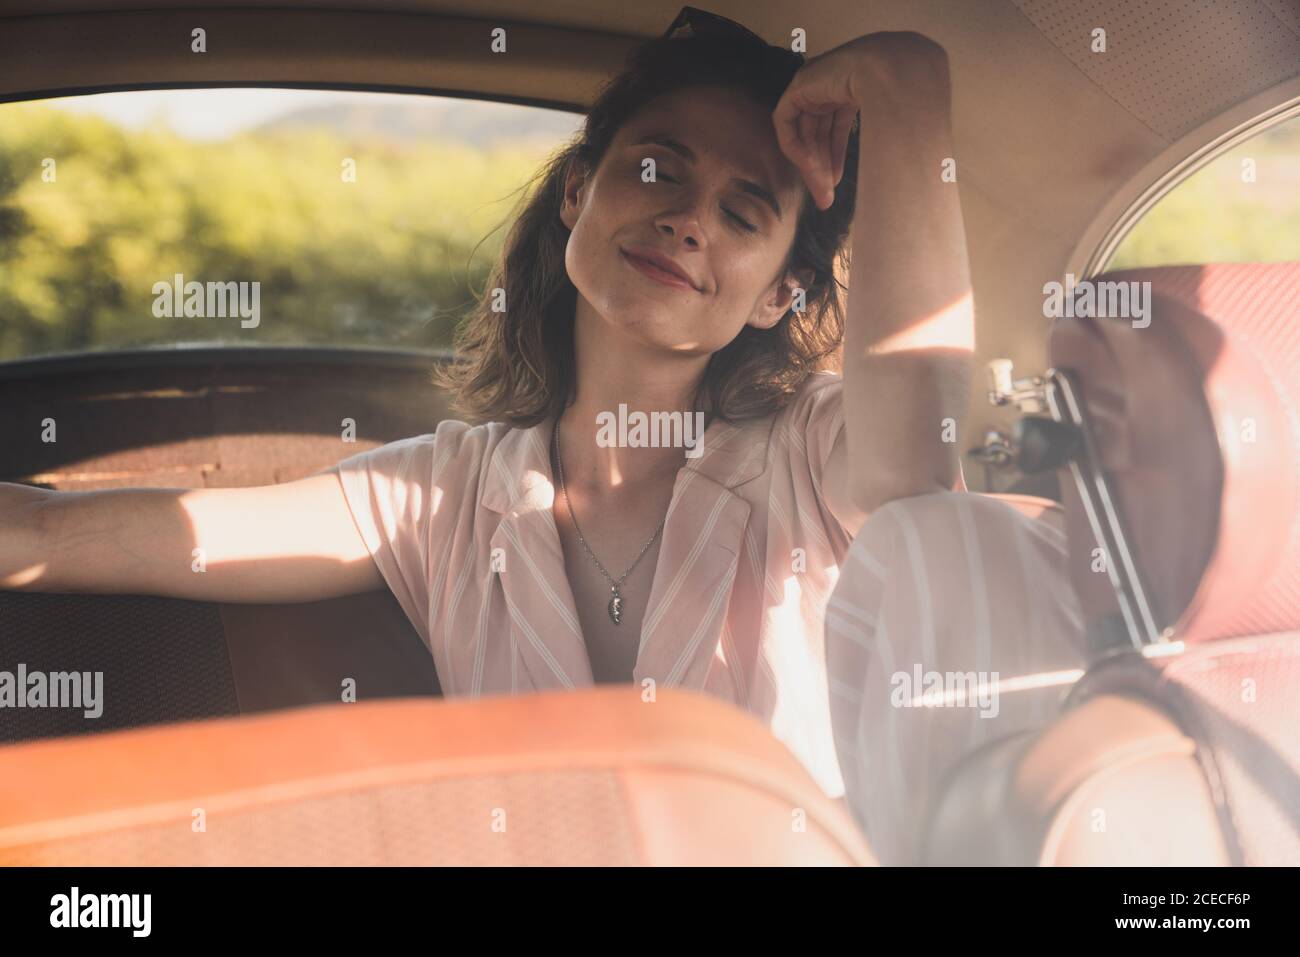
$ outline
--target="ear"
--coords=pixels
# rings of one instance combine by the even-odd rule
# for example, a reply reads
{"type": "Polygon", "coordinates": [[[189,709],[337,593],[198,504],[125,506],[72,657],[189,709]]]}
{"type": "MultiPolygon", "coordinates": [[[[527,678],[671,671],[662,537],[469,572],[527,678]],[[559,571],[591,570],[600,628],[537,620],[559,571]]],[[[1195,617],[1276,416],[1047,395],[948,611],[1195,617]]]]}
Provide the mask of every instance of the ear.
{"type": "Polygon", "coordinates": [[[801,290],[806,291],[815,277],[814,271],[808,267],[795,271],[787,271],[773,284],[748,324],[761,329],[770,329],[776,325],[796,301],[796,297],[801,290]]]}
{"type": "Polygon", "coordinates": [[[560,217],[565,226],[571,231],[575,226],[585,200],[585,189],[588,177],[580,161],[575,156],[569,162],[565,173],[560,217]]]}

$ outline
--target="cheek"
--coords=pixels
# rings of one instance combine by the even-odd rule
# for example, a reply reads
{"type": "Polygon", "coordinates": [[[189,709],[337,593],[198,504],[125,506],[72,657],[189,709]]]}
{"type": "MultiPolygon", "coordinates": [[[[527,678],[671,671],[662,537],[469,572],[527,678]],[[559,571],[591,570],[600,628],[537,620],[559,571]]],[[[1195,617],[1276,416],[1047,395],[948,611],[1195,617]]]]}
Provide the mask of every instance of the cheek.
{"type": "Polygon", "coordinates": [[[725,249],[715,249],[714,261],[718,286],[718,303],[723,306],[722,313],[737,323],[737,330],[767,298],[780,266],[780,258],[767,243],[759,241],[740,241],[730,240],[725,249]]]}
{"type": "Polygon", "coordinates": [[[636,191],[620,185],[616,180],[605,178],[596,181],[583,210],[570,233],[565,252],[566,269],[573,284],[589,298],[593,298],[598,288],[619,281],[618,246],[622,224],[636,215],[636,191]]]}
{"type": "Polygon", "coordinates": [[[565,250],[565,266],[569,279],[579,291],[589,298],[594,294],[593,286],[603,271],[597,261],[600,251],[605,244],[600,235],[599,224],[589,209],[576,223],[569,235],[565,250]]]}
{"type": "Polygon", "coordinates": [[[584,223],[580,220],[570,232],[565,249],[565,266],[566,272],[571,282],[581,290],[583,286],[584,277],[582,247],[584,240],[584,223]]]}

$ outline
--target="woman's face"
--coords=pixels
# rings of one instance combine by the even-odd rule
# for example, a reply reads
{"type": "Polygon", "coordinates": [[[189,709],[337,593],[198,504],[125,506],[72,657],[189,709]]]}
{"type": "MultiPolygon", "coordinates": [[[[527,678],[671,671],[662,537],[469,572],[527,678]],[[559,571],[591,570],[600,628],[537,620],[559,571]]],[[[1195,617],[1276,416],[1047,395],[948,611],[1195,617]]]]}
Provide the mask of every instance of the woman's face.
{"type": "Polygon", "coordinates": [[[794,288],[812,279],[782,274],[806,192],[797,171],[780,150],[769,113],[740,92],[718,87],[696,87],[659,97],[636,114],[619,130],[594,175],[585,179],[579,170],[569,171],[561,217],[570,230],[565,267],[578,292],[578,315],[608,324],[646,345],[688,355],[708,355],[729,344],[746,324],[765,329],[777,323],[790,305],[794,288]],[[670,279],[644,259],[656,255],[672,262],[686,279],[670,279]],[[653,159],[653,178],[646,172],[653,159]]]}

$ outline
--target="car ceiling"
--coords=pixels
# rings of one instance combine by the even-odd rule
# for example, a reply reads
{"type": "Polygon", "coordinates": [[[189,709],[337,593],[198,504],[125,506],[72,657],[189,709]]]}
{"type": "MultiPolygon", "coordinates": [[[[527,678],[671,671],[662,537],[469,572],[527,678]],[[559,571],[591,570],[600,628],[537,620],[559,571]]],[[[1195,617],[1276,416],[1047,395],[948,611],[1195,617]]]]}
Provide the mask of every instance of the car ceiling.
{"type": "MultiPolygon", "coordinates": [[[[1045,363],[1046,320],[1042,318],[1042,284],[1081,266],[1087,247],[1142,190],[1224,130],[1282,104],[1300,101],[1300,0],[875,0],[698,0],[697,5],[742,22],[772,42],[787,42],[792,28],[804,27],[812,55],[876,30],[919,30],[946,46],[952,66],[958,175],[970,244],[977,310],[980,359],[1010,356],[1024,372],[1039,371],[1045,363]],[[1106,29],[1107,52],[1091,52],[1092,30],[1106,29]]],[[[659,35],[682,6],[678,1],[510,0],[279,0],[271,5],[238,0],[180,3],[163,0],[132,0],[129,12],[112,0],[0,0],[0,98],[21,99],[23,94],[111,85],[248,82],[388,86],[467,93],[583,107],[637,39],[659,35]],[[512,68],[504,69],[482,40],[485,22],[511,28],[512,68]],[[201,59],[188,52],[189,29],[197,24],[209,29],[209,54],[201,59]]],[[[998,415],[976,403],[973,428],[996,425],[998,415]]],[[[983,393],[978,375],[972,399],[983,393]]]]}

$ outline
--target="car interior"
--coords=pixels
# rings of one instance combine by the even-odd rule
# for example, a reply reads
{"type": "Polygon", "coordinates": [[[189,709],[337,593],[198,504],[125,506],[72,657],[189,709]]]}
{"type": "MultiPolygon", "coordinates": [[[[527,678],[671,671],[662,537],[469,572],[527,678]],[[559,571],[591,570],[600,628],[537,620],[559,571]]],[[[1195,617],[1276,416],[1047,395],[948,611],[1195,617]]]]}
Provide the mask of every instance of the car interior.
{"type": "MultiPolygon", "coordinates": [[[[1258,261],[1171,261],[1116,268],[1114,254],[1161,202],[1217,159],[1267,131],[1300,123],[1300,2],[1280,0],[1181,5],[1172,19],[1155,0],[717,1],[711,7],[777,44],[805,25],[818,52],[872,30],[918,30],[941,41],[953,62],[955,136],[978,322],[977,369],[965,483],[1067,533],[1071,551],[1115,554],[1086,669],[1049,725],[973,751],[945,784],[918,865],[1300,865],[1300,245],[1258,261]],[[1043,285],[1066,276],[1152,285],[1150,329],[1107,318],[1044,318],[1043,285]],[[1106,54],[1093,53],[1095,27],[1106,29],[1106,54]],[[1105,840],[1096,840],[1098,807],[1106,806],[1105,840]]],[[[95,726],[57,708],[0,710],[0,783],[0,838],[0,864],[872,865],[871,846],[842,803],[827,797],[782,746],[742,712],[698,695],[666,690],[650,712],[613,689],[444,702],[430,652],[387,590],[301,604],[219,604],[134,595],[0,593],[0,668],[59,670],[70,656],[117,688],[95,726]],[[516,806],[510,841],[462,824],[472,807],[516,806]],[[202,847],[184,837],[197,804],[226,822],[202,847]],[[358,701],[339,703],[342,679],[354,679],[358,701]]],[[[111,91],[218,88],[379,91],[534,105],[579,115],[637,42],[660,35],[681,5],[463,0],[278,0],[274,3],[154,0],[0,0],[0,155],[8,105],[111,91]],[[504,26],[515,54],[503,70],[482,36],[504,26]],[[197,57],[183,41],[200,24],[212,51],[197,57]]],[[[0,480],[59,490],[255,486],[298,480],[357,452],[433,430],[453,412],[429,371],[446,353],[393,347],[199,344],[16,356],[0,360],[0,480]],[[355,419],[357,441],[340,451],[340,421],[355,419]],[[59,421],[59,442],[41,440],[46,418],[59,421]]],[[[1291,144],[1290,188],[1300,195],[1300,136],[1291,144]]]]}

